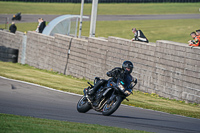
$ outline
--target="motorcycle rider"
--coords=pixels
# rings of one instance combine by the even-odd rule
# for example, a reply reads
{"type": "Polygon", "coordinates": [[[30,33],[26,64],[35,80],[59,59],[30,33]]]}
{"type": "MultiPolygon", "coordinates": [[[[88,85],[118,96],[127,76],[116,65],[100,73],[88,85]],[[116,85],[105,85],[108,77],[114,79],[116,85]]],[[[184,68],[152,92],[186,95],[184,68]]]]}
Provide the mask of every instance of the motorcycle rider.
{"type": "Polygon", "coordinates": [[[132,32],[134,33],[134,39],[133,37],[132,41],[139,41],[149,43],[148,39],[147,39],[141,30],[136,30],[136,28],[132,28],[132,32]]]}
{"type": "MultiPolygon", "coordinates": [[[[124,82],[124,86],[126,91],[125,90],[125,94],[129,95],[133,92],[132,91],[131,89],[128,89],[128,87],[133,79],[134,78],[130,75],[134,67],[132,62],[130,61],[124,61],[122,65],[122,68],[118,67],[115,68],[110,71],[107,72],[107,76],[110,77],[112,77],[114,82],[117,82],[117,78],[118,80],[119,78],[124,82]]],[[[91,100],[93,100],[93,96],[98,89],[107,82],[105,81],[107,80],[102,79],[100,80],[94,85],[93,89],[87,92],[88,95],[91,100]]]]}

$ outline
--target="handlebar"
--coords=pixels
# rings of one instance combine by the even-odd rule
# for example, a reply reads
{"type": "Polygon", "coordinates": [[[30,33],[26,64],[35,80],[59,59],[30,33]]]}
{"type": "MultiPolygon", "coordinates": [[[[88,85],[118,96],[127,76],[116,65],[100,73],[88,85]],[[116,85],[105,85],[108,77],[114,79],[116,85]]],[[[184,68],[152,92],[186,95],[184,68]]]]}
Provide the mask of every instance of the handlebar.
{"type": "Polygon", "coordinates": [[[94,87],[91,83],[87,82],[90,86],[92,89],[94,87]]]}

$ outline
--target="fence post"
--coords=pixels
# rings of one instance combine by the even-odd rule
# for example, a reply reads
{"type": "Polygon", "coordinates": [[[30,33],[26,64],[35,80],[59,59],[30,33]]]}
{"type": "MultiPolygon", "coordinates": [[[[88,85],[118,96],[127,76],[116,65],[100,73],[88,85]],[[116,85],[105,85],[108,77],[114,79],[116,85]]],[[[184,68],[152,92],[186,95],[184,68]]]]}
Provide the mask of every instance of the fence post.
{"type": "Polygon", "coordinates": [[[7,27],[6,27],[9,32],[9,17],[6,18],[6,23],[7,27]]]}
{"type": "MultiPolygon", "coordinates": [[[[78,17],[76,20],[76,24],[75,33],[75,37],[77,37],[77,33],[78,23],[78,17]]],[[[79,30],[79,32],[80,32],[80,31],[79,30]]],[[[79,35],[80,35],[80,34],[79,33],[79,35]]],[[[79,36],[79,38],[80,38],[80,37],[79,36]]]]}
{"type": "Polygon", "coordinates": [[[25,33],[23,36],[22,45],[22,49],[21,60],[21,64],[25,64],[26,54],[26,49],[27,39],[27,35],[25,33]]]}

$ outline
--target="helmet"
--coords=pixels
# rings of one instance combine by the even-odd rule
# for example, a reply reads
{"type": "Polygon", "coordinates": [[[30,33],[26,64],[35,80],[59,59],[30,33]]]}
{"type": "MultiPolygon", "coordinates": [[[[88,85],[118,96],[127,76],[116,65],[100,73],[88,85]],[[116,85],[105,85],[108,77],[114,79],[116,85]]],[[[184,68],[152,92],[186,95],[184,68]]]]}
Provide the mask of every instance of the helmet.
{"type": "Polygon", "coordinates": [[[127,71],[126,68],[129,68],[131,70],[127,72],[130,74],[131,73],[134,67],[132,62],[130,61],[124,61],[122,65],[122,69],[125,71],[127,71]]]}

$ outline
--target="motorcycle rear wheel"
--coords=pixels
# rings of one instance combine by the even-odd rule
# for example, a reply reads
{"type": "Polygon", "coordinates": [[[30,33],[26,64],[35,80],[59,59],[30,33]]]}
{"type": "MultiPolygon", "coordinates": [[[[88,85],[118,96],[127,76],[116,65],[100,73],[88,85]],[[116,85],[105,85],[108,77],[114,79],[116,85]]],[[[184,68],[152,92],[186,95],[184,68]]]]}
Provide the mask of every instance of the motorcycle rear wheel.
{"type": "Polygon", "coordinates": [[[91,106],[88,102],[87,98],[84,96],[83,95],[79,101],[78,100],[77,107],[77,111],[81,113],[85,113],[91,109],[91,106]]]}
{"type": "Polygon", "coordinates": [[[111,103],[106,103],[103,108],[102,114],[106,116],[108,116],[115,112],[117,110],[121,103],[123,99],[119,96],[116,96],[115,100],[114,98],[113,101],[109,102],[111,103]]]}

